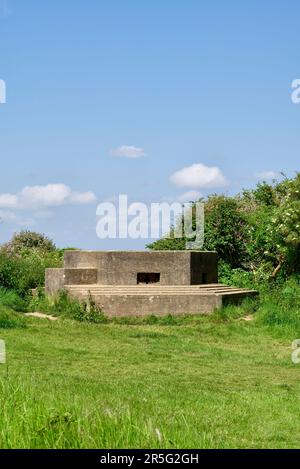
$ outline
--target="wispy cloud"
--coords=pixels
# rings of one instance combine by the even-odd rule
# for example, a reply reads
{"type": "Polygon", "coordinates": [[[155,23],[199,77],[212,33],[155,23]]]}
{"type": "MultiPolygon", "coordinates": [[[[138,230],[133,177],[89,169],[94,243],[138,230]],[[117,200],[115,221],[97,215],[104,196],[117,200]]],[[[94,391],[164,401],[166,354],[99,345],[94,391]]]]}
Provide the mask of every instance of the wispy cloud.
{"type": "Polygon", "coordinates": [[[187,167],[186,167],[176,172],[170,176],[170,181],[179,187],[200,188],[206,189],[211,188],[216,188],[228,186],[229,182],[218,167],[209,167],[201,163],[197,163],[187,167]]]}
{"type": "Polygon", "coordinates": [[[133,146],[127,145],[123,145],[117,148],[113,149],[110,150],[110,152],[111,156],[120,157],[130,158],[135,159],[140,158],[146,156],[146,153],[144,149],[140,147],[133,146]]]}
{"type": "Polygon", "coordinates": [[[256,177],[262,180],[266,180],[264,181],[277,179],[280,177],[280,173],[272,170],[268,170],[270,171],[261,172],[256,174],[256,177]]]}
{"type": "Polygon", "coordinates": [[[0,208],[14,208],[17,206],[18,202],[18,197],[15,195],[7,193],[6,194],[4,193],[5,194],[0,194],[0,208]]]}
{"type": "Polygon", "coordinates": [[[199,200],[202,196],[202,195],[199,191],[193,190],[191,190],[177,196],[176,201],[181,202],[179,203],[191,202],[195,202],[199,200]]]}

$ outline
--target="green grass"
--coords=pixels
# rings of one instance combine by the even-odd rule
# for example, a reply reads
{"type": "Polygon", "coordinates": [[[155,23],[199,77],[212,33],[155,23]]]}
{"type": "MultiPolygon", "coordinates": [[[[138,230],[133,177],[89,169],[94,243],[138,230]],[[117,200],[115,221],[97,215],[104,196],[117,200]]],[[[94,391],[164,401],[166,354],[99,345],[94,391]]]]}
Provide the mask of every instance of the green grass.
{"type": "Polygon", "coordinates": [[[291,340],[297,338],[290,333],[274,334],[275,329],[261,324],[259,320],[251,322],[226,317],[223,313],[208,319],[200,317],[175,320],[170,318],[150,323],[127,323],[90,324],[64,319],[54,322],[32,318],[26,320],[26,329],[0,329],[0,339],[6,340],[8,360],[7,365],[0,365],[0,448],[7,448],[181,448],[295,448],[300,446],[300,366],[291,363],[291,340]]]}
{"type": "Polygon", "coordinates": [[[26,311],[27,309],[27,303],[26,299],[22,298],[18,295],[18,293],[13,290],[8,290],[0,286],[0,306],[8,308],[17,311],[26,311]]]}
{"type": "MultiPolygon", "coordinates": [[[[17,313],[13,310],[7,307],[0,304],[0,331],[3,329],[24,328],[26,325],[25,318],[19,313],[17,313]]],[[[1,333],[0,335],[0,340],[1,338],[1,333]]]]}

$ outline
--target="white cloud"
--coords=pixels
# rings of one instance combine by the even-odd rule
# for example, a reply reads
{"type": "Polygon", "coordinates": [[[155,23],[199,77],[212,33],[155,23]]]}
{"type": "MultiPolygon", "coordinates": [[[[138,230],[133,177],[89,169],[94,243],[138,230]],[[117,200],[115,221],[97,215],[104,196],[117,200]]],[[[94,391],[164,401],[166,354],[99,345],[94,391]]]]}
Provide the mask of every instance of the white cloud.
{"type": "Polygon", "coordinates": [[[63,184],[49,184],[44,186],[28,186],[24,188],[18,194],[0,194],[0,208],[30,209],[35,209],[51,207],[55,207],[68,204],[88,204],[96,201],[96,197],[91,191],[81,193],[72,191],[71,188],[63,184]]]}
{"type": "Polygon", "coordinates": [[[200,163],[196,163],[188,167],[186,167],[178,171],[171,175],[170,180],[172,182],[176,185],[180,187],[201,188],[214,188],[227,186],[228,182],[226,178],[218,167],[209,167],[205,165],[200,163]]]}
{"type": "Polygon", "coordinates": [[[92,203],[96,201],[96,198],[94,193],[90,191],[82,193],[77,192],[71,193],[70,198],[69,196],[70,201],[74,204],[87,204],[92,203]]]}
{"type": "Polygon", "coordinates": [[[123,145],[119,147],[111,150],[110,153],[112,156],[129,158],[136,159],[141,157],[146,156],[145,150],[143,148],[132,146],[127,145],[123,145]]]}
{"type": "Polygon", "coordinates": [[[18,198],[16,195],[5,193],[7,194],[0,194],[0,208],[14,208],[17,206],[18,202],[18,198]]]}
{"type": "Polygon", "coordinates": [[[267,171],[255,174],[257,175],[255,176],[259,178],[259,179],[267,181],[268,180],[278,179],[280,177],[280,173],[279,173],[275,171],[269,170],[271,171],[267,171]]]}
{"type": "Polygon", "coordinates": [[[28,207],[50,207],[63,205],[68,199],[72,193],[71,189],[67,186],[63,184],[49,184],[44,186],[28,186],[24,188],[21,192],[19,196],[19,202],[21,206],[28,207]]]}
{"type": "Polygon", "coordinates": [[[202,196],[203,195],[199,192],[195,190],[191,190],[179,195],[176,199],[177,201],[181,203],[190,202],[194,202],[199,200],[202,196]]]}

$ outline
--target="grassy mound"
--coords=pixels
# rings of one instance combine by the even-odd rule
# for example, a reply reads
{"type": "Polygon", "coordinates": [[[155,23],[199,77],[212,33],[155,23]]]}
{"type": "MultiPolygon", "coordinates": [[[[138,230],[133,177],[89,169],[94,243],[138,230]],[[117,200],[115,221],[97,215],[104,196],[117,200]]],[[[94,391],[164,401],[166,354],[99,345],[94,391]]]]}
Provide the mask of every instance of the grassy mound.
{"type": "Polygon", "coordinates": [[[24,328],[26,324],[26,320],[24,316],[20,313],[18,313],[7,307],[0,305],[0,329],[24,328]]]}

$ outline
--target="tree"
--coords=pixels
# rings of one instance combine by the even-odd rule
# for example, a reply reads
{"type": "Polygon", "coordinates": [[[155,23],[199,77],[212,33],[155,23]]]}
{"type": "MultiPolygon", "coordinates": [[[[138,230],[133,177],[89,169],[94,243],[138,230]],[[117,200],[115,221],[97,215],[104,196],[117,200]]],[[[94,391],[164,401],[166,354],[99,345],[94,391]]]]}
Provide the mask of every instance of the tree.
{"type": "Polygon", "coordinates": [[[21,231],[21,232],[14,234],[13,238],[7,243],[1,246],[1,251],[9,255],[18,256],[23,256],[34,250],[43,253],[50,253],[56,251],[56,247],[52,240],[43,234],[38,233],[26,230],[21,231]]]}
{"type": "MultiPolygon", "coordinates": [[[[235,197],[230,197],[223,195],[210,195],[205,202],[205,237],[203,249],[217,251],[220,259],[232,268],[240,268],[254,273],[263,271],[267,278],[275,279],[279,274],[285,277],[300,272],[300,173],[294,178],[285,177],[281,182],[273,181],[271,185],[265,182],[257,184],[256,189],[245,191],[235,197]]],[[[185,249],[186,239],[175,239],[163,238],[149,245],[149,249],[185,249]]],[[[171,226],[170,233],[172,234],[174,230],[171,226]]],[[[183,223],[181,218],[177,223],[183,223]]]]}
{"type": "MultiPolygon", "coordinates": [[[[220,257],[232,267],[237,267],[242,266],[246,256],[246,225],[243,214],[239,211],[239,202],[234,198],[216,195],[211,195],[205,203],[205,232],[203,249],[208,250],[217,251],[220,257]]],[[[168,237],[162,238],[147,246],[151,250],[184,250],[188,239],[184,238],[177,239],[173,237],[174,229],[171,227],[168,237]]],[[[182,218],[176,223],[183,223],[182,218]]]]}

